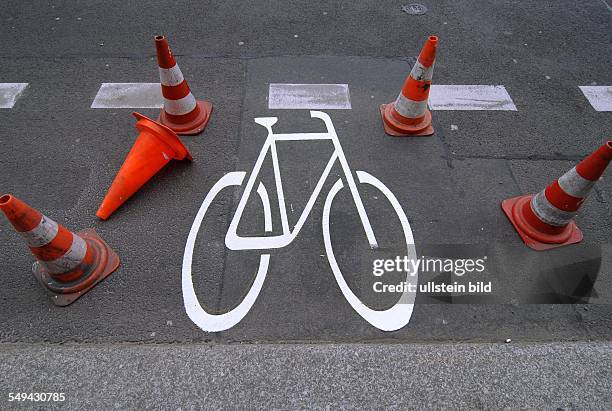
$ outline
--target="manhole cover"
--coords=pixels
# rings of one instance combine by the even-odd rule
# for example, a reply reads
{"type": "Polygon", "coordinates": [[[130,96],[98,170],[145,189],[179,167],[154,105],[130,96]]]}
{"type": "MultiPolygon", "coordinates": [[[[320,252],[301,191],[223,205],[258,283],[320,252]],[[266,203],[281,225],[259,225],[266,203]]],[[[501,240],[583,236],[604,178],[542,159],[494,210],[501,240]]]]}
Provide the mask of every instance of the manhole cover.
{"type": "Polygon", "coordinates": [[[403,11],[408,14],[413,15],[422,15],[426,13],[427,9],[424,5],[416,3],[406,5],[402,6],[402,11],[403,11]]]}

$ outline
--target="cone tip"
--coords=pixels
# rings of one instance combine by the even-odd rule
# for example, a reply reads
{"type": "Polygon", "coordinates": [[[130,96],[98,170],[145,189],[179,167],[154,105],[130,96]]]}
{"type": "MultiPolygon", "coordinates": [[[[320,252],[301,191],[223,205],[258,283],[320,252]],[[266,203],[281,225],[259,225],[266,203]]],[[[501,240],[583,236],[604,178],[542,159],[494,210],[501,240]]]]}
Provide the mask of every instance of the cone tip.
{"type": "Polygon", "coordinates": [[[596,154],[598,151],[604,160],[604,161],[608,161],[612,160],[612,140],[607,140],[601,147],[596,150],[596,154]]]}
{"type": "Polygon", "coordinates": [[[158,35],[154,37],[155,47],[157,52],[158,58],[159,60],[160,56],[161,56],[165,58],[169,58],[170,51],[169,50],[169,46],[166,38],[162,35],[158,35]]]}
{"type": "Polygon", "coordinates": [[[10,194],[5,194],[0,197],[0,206],[6,205],[6,204],[10,202],[13,198],[10,194]]]}
{"type": "Polygon", "coordinates": [[[103,210],[103,206],[101,206],[99,210],[96,212],[96,216],[101,219],[103,220],[107,220],[111,213],[107,210],[103,210]]]}
{"type": "Polygon", "coordinates": [[[609,162],[612,158],[612,140],[608,140],[602,147],[604,153],[603,155],[609,162]]]}
{"type": "Polygon", "coordinates": [[[155,46],[157,54],[158,66],[161,68],[170,68],[177,64],[176,63],[171,51],[167,40],[165,36],[161,35],[154,36],[155,46]]]}
{"type": "Polygon", "coordinates": [[[430,67],[434,63],[436,55],[436,51],[438,42],[438,37],[434,35],[430,35],[425,42],[417,60],[426,67],[430,67]]]}
{"type": "Polygon", "coordinates": [[[9,194],[5,194],[0,197],[0,209],[4,211],[8,207],[10,207],[10,205],[13,201],[14,197],[13,196],[9,194]]]}

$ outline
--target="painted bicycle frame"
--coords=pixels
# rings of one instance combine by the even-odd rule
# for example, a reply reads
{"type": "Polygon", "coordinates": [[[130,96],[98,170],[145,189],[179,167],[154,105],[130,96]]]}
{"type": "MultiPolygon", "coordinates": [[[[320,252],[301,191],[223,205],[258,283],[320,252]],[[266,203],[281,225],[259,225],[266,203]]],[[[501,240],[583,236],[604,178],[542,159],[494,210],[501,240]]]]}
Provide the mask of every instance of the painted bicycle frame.
{"type": "MultiPolygon", "coordinates": [[[[272,131],[272,127],[277,121],[278,117],[266,117],[256,118],[255,122],[268,129],[268,136],[257,159],[225,238],[225,244],[230,250],[278,249],[289,244],[296,238],[308,217],[326,181],[335,162],[339,161],[355,203],[369,243],[372,248],[379,247],[376,239],[353,176],[330,117],[326,113],[318,111],[310,111],[311,117],[323,120],[328,131],[324,133],[301,133],[277,134],[272,131]],[[334,150],[300,217],[292,230],[289,226],[276,146],[277,141],[308,141],[310,140],[330,140],[333,144],[334,150]],[[241,236],[237,234],[237,228],[254,185],[268,151],[271,153],[283,234],[272,236],[241,236]]],[[[265,189],[261,184],[257,190],[260,196],[267,196],[265,189]]],[[[265,210],[267,216],[270,210],[265,210]]],[[[264,200],[264,204],[270,203],[264,200]]]]}

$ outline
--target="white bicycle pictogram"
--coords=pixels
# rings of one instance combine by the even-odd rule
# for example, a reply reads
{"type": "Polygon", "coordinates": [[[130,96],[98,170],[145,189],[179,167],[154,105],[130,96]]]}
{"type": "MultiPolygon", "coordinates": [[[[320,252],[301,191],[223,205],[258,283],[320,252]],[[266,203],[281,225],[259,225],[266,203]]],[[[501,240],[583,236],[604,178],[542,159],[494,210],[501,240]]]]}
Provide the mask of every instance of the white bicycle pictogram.
{"type": "MultiPolygon", "coordinates": [[[[225,246],[231,250],[261,250],[281,248],[289,244],[296,238],[307,219],[336,161],[340,164],[360,217],[370,248],[377,248],[378,244],[353,176],[330,117],[324,112],[310,111],[311,117],[323,120],[327,128],[327,133],[303,133],[275,134],[271,129],[279,118],[275,117],[254,118],[255,122],[268,129],[268,136],[256,161],[225,237],[225,246]],[[308,141],[313,140],[331,140],[334,150],[303,211],[293,229],[289,227],[276,146],[277,141],[308,141]],[[266,236],[241,236],[237,234],[237,228],[266,156],[270,150],[271,155],[283,234],[266,236]]],[[[239,304],[227,312],[219,314],[212,314],[203,309],[195,292],[192,277],[192,261],[195,242],[206,212],[217,195],[225,188],[242,185],[247,172],[236,171],[227,173],[214,185],[206,196],[195,218],[188,236],[183,260],[182,275],[182,292],[186,311],[191,320],[204,331],[215,332],[226,330],[240,322],[251,309],[261,290],[268,271],[270,254],[261,254],[257,272],[251,287],[239,304]]],[[[331,205],[336,195],[345,185],[340,177],[329,191],[323,208],[322,229],[325,248],[330,266],[343,295],[354,310],[374,327],[386,331],[395,331],[405,326],[410,320],[413,311],[415,294],[407,292],[402,293],[395,304],[386,310],[375,310],[365,305],[352,291],[345,280],[334,255],[329,230],[331,205]]],[[[409,222],[396,197],[380,180],[364,171],[355,171],[360,184],[368,184],[379,190],[391,204],[400,222],[406,244],[406,254],[409,259],[417,259],[412,231],[409,222]]],[[[264,184],[260,182],[256,190],[263,205],[265,232],[272,232],[272,218],[269,198],[264,184]]],[[[411,275],[406,274],[406,281],[416,284],[418,280],[416,272],[411,275]]]]}

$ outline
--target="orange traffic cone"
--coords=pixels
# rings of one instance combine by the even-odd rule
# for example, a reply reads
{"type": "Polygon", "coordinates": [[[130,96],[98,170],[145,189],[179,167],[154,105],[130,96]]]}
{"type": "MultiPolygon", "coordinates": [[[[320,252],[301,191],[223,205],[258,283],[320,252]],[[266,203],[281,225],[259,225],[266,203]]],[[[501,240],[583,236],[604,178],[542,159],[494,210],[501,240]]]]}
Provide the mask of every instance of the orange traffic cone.
{"type": "Polygon", "coordinates": [[[209,121],[212,110],[212,105],[209,101],[196,100],[185,80],[164,36],[156,36],[155,39],[161,86],[164,102],[158,121],[180,135],[196,135],[203,131],[209,121]]]}
{"type": "Polygon", "coordinates": [[[53,296],[53,302],[59,306],[65,306],[70,304],[116,270],[120,263],[119,256],[91,229],[86,230],[75,234],[18,199],[11,195],[5,195],[0,198],[0,207],[18,233],[22,236],[38,261],[34,263],[33,270],[35,276],[40,282],[53,296]]]}
{"type": "Polygon", "coordinates": [[[181,160],[186,159],[192,161],[191,155],[175,133],[168,128],[134,111],[133,115],[138,119],[136,126],[141,132],[125,160],[96,214],[100,218],[105,220],[172,159],[181,160]]]}
{"type": "Polygon", "coordinates": [[[612,141],[609,141],[542,191],[534,195],[528,195],[511,198],[503,201],[501,205],[503,210],[527,246],[540,251],[580,242],[583,238],[582,233],[575,223],[573,218],[596,182],[604,172],[612,157],[612,141]]]}
{"type": "Polygon", "coordinates": [[[431,124],[432,118],[427,106],[429,91],[432,81],[438,38],[430,35],[424,46],[397,99],[391,103],[381,105],[380,109],[386,134],[393,136],[428,136],[433,134],[434,130],[431,124]]]}

